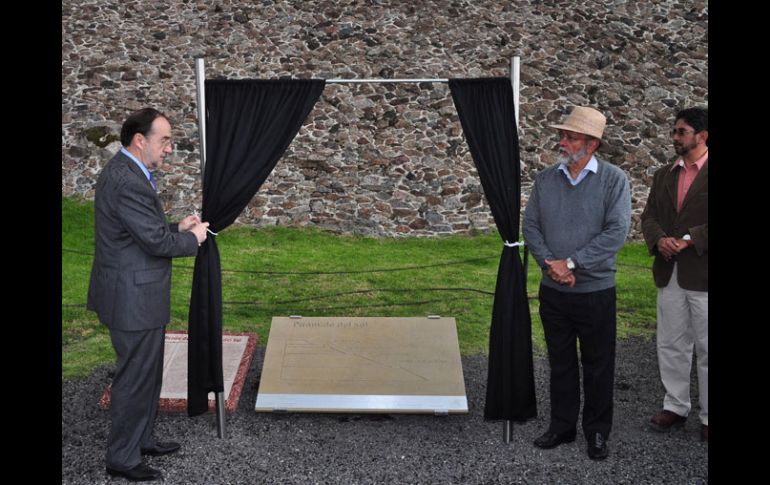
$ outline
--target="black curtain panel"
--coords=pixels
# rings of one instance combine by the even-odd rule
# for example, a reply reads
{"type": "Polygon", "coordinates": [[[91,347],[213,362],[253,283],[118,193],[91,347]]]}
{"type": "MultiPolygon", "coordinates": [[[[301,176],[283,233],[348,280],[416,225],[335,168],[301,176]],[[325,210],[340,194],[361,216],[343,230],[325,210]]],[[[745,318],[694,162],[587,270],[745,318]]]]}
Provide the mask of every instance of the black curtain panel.
{"type": "MultiPolygon", "coordinates": [[[[501,237],[510,244],[518,241],[520,205],[520,169],[519,148],[514,109],[512,87],[509,78],[484,78],[480,79],[450,79],[449,86],[460,120],[488,202],[501,237]]],[[[490,334],[488,376],[484,417],[488,420],[504,419],[521,422],[536,416],[531,330],[531,321],[526,292],[526,278],[518,247],[504,246],[498,270],[490,334]]]]}
{"type": "MultiPolygon", "coordinates": [[[[219,232],[231,224],[246,206],[271,172],[301,127],[303,122],[321,95],[325,82],[320,80],[207,80],[205,84],[206,108],[206,161],[203,186],[202,220],[210,223],[209,230],[219,232]]],[[[200,248],[195,261],[189,316],[188,371],[188,415],[193,416],[206,412],[208,408],[208,392],[223,392],[222,349],[222,292],[220,259],[215,236],[210,235],[200,248]]]]}

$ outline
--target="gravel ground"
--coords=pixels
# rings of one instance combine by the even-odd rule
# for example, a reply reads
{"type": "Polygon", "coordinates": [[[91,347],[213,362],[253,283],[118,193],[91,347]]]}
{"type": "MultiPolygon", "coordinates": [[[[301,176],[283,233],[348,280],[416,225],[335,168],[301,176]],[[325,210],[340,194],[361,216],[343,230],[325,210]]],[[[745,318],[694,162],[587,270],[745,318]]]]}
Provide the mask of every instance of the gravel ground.
{"type": "MultiPolygon", "coordinates": [[[[182,450],[176,454],[146,459],[148,464],[163,471],[166,484],[254,484],[258,483],[369,484],[660,484],[688,485],[706,483],[708,471],[708,445],[700,441],[697,407],[683,429],[667,435],[647,430],[645,423],[661,404],[663,391],[659,381],[654,342],[635,338],[618,342],[614,426],[609,442],[610,458],[600,462],[591,461],[585,453],[585,440],[579,431],[577,441],[551,450],[536,449],[531,442],[547,427],[549,411],[548,392],[548,364],[544,358],[535,358],[538,417],[523,424],[515,424],[511,444],[503,444],[501,423],[482,420],[487,367],[486,356],[463,357],[463,368],[470,413],[442,417],[429,415],[281,414],[254,413],[260,367],[264,357],[264,347],[257,347],[236,413],[227,417],[227,439],[218,440],[214,414],[189,418],[183,414],[162,413],[155,426],[157,438],[182,442],[182,450]]],[[[98,400],[109,382],[113,366],[102,366],[87,378],[62,383],[62,484],[99,484],[125,480],[108,478],[104,469],[104,448],[109,427],[108,413],[98,408],[98,400]]]]}

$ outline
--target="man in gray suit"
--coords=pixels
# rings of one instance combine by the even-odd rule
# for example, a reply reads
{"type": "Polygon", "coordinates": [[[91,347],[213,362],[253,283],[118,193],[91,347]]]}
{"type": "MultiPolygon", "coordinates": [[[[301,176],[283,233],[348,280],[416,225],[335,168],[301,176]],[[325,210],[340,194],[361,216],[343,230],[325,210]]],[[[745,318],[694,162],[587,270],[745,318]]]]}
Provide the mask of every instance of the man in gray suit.
{"type": "Polygon", "coordinates": [[[95,192],[95,253],[88,294],[88,309],[96,312],[101,323],[109,327],[111,339],[117,358],[110,405],[111,426],[106,457],[106,473],[136,481],[161,479],[161,472],[142,463],[142,455],[163,455],[177,451],[179,443],[156,441],[153,434],[162,381],[165,326],[170,320],[171,257],[193,256],[206,238],[208,224],[192,214],[177,224],[168,224],[150,170],[159,168],[164,158],[172,153],[171,126],[165,115],[152,108],[145,108],[130,115],[121,128],[122,149],[105,165],[98,179],[95,192]]]}

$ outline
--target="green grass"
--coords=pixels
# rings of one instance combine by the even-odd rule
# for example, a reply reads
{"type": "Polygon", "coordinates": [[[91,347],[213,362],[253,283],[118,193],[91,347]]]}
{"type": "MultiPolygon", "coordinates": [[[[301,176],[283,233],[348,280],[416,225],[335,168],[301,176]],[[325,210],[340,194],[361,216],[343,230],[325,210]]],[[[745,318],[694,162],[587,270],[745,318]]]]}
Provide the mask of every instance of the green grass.
{"type": "MultiPolygon", "coordinates": [[[[498,263],[502,247],[498,234],[425,238],[375,238],[332,234],[315,229],[229,227],[217,237],[223,271],[223,325],[225,331],[258,333],[261,345],[266,342],[272,317],[293,314],[308,316],[418,316],[433,314],[453,317],[457,320],[460,349],[464,355],[487,351],[492,299],[498,263]]],[[[62,198],[62,379],[87,376],[95,366],[115,360],[108,331],[85,306],[93,249],[93,203],[69,198],[62,198]]],[[[629,244],[621,251],[618,278],[618,336],[650,335],[655,326],[655,290],[649,269],[651,262],[642,244],[629,244]]],[[[176,258],[174,262],[170,330],[187,330],[187,325],[193,258],[176,258]]],[[[542,329],[537,312],[536,296],[540,275],[531,259],[528,284],[535,351],[544,354],[542,329]]]]}

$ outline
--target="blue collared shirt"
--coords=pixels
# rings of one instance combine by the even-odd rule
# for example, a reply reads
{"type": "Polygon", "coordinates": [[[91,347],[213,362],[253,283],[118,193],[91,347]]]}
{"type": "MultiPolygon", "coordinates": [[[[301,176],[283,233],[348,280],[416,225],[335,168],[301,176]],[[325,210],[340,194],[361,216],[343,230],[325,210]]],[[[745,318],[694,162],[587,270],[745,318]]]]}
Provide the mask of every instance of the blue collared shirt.
{"type": "Polygon", "coordinates": [[[121,147],[120,151],[127,156],[136,163],[145,175],[148,181],[152,181],[150,174],[148,170],[142,162],[140,161],[124,147],[121,147]]]}
{"type": "Polygon", "coordinates": [[[589,171],[597,174],[598,167],[598,163],[596,158],[592,154],[592,156],[586,165],[574,181],[567,167],[564,163],[561,163],[558,168],[566,175],[569,182],[574,186],[580,183],[587,175],[589,171]]]}

